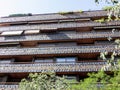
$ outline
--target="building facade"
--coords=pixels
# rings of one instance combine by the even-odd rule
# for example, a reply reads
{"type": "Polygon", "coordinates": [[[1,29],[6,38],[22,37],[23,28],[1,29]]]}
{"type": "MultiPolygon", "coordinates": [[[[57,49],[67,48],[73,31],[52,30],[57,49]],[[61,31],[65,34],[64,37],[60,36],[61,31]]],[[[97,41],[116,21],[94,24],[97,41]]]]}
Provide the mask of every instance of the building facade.
{"type": "Polygon", "coordinates": [[[120,25],[120,21],[103,22],[103,23],[98,22],[94,21],[101,18],[107,18],[107,12],[105,11],[83,11],[85,12],[81,12],[65,13],[66,14],[60,13],[44,14],[28,16],[16,17],[4,17],[0,18],[0,81],[1,79],[0,86],[1,90],[17,90],[18,86],[18,84],[21,80],[22,78],[26,78],[30,72],[31,73],[38,72],[38,73],[43,71],[48,72],[52,71],[56,72],[56,74],[60,76],[65,75],[69,79],[75,79],[79,81],[80,80],[87,77],[87,73],[90,72],[95,72],[101,69],[101,67],[105,65],[106,61],[105,63],[100,57],[100,52],[112,52],[116,50],[117,51],[114,44],[113,43],[115,39],[120,37],[120,31],[119,33],[120,25]],[[111,38],[112,36],[112,41],[108,41],[108,38],[111,38]],[[112,30],[116,30],[113,33],[112,30]]]}

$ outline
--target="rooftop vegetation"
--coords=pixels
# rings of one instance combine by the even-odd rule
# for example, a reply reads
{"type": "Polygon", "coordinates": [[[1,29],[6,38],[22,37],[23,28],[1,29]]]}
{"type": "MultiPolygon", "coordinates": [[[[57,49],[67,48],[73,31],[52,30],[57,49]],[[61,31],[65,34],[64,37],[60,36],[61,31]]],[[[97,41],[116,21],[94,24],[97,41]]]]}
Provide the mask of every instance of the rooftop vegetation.
{"type": "Polygon", "coordinates": [[[28,16],[32,16],[32,13],[27,13],[29,14],[10,14],[9,17],[17,17],[28,16]]]}
{"type": "Polygon", "coordinates": [[[101,9],[107,11],[112,9],[114,7],[112,6],[106,6],[101,9]]]}
{"type": "Polygon", "coordinates": [[[74,11],[62,12],[57,12],[62,15],[70,14],[79,13],[83,13],[83,11],[81,10],[77,10],[79,11],[74,11]]]}

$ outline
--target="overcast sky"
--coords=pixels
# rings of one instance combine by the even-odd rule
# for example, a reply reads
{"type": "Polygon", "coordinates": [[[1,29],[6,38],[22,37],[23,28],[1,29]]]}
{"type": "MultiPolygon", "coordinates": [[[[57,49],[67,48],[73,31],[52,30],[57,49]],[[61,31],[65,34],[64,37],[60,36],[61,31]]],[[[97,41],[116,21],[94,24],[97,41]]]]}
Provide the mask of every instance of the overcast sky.
{"type": "Polygon", "coordinates": [[[100,10],[103,6],[107,5],[105,3],[99,4],[101,5],[96,5],[94,2],[94,0],[0,0],[0,16],[6,16],[10,14],[23,13],[31,13],[35,14],[46,13],[51,13],[63,11],[71,11],[86,10],[100,10]]]}

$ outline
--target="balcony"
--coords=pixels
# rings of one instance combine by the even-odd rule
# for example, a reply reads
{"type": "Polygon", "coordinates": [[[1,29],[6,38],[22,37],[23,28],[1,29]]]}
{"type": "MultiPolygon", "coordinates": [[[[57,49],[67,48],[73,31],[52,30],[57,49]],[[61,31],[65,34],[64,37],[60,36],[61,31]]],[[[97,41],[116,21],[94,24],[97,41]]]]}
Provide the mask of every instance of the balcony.
{"type": "Polygon", "coordinates": [[[9,48],[11,47],[5,48],[0,48],[0,56],[9,55],[39,55],[37,54],[41,55],[43,55],[47,54],[45,55],[49,54],[47,55],[53,54],[51,55],[56,54],[54,55],[59,54],[59,55],[62,54],[75,54],[86,53],[90,53],[103,52],[107,51],[108,52],[119,51],[119,49],[117,49],[116,50],[115,45],[101,45],[96,46],[75,46],[67,47],[63,46],[59,47],[46,47],[42,48],[44,47],[38,48],[40,47],[36,48],[19,48],[21,47],[15,48],[9,48]]]}
{"type": "Polygon", "coordinates": [[[107,12],[105,11],[84,11],[86,12],[71,15],[62,15],[55,13],[57,14],[44,14],[31,16],[19,17],[8,17],[0,18],[0,23],[4,23],[17,22],[25,22],[29,21],[44,20],[54,20],[58,19],[56,20],[62,19],[66,19],[73,18],[73,19],[77,18],[81,18],[94,17],[107,16],[107,12]]]}
{"type": "Polygon", "coordinates": [[[38,30],[43,30],[47,28],[47,30],[51,29],[50,30],[53,28],[70,28],[85,27],[91,27],[106,26],[115,26],[120,25],[120,21],[114,21],[103,23],[93,22],[95,21],[91,22],[93,21],[89,22],[80,23],[72,22],[62,23],[50,24],[46,24],[32,25],[28,25],[14,26],[6,26],[0,27],[0,32],[5,31],[15,31],[19,30],[17,31],[24,30],[29,30],[33,29],[38,30]]]}
{"type": "Polygon", "coordinates": [[[116,37],[120,37],[120,32],[118,31],[117,31],[113,33],[111,32],[94,32],[80,33],[63,33],[59,34],[61,33],[57,34],[59,33],[53,34],[42,34],[32,35],[28,35],[14,36],[10,36],[2,37],[1,35],[0,40],[0,42],[9,42],[24,41],[38,41],[39,40],[40,41],[45,40],[43,41],[47,40],[45,41],[52,40],[72,40],[79,39],[83,39],[90,38],[88,39],[93,38],[103,38],[114,37],[112,38],[116,37]]]}
{"type": "Polygon", "coordinates": [[[62,72],[91,72],[100,70],[106,63],[107,62],[86,62],[82,61],[84,62],[75,62],[77,63],[73,62],[69,62],[65,63],[64,62],[58,63],[50,63],[52,62],[48,63],[49,62],[45,63],[46,62],[42,63],[31,63],[33,62],[29,63],[24,63],[26,62],[20,63],[14,63],[6,64],[4,63],[0,64],[0,73],[14,73],[12,72],[16,73],[20,73],[23,72],[21,73],[25,72],[23,73],[28,72],[38,72],[47,71],[62,72]]]}

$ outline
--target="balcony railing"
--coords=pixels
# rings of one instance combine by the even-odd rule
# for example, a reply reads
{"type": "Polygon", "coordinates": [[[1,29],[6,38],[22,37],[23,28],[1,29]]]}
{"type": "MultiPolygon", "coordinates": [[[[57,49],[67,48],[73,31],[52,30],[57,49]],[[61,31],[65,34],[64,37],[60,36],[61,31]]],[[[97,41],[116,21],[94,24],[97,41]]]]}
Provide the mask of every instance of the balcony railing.
{"type": "Polygon", "coordinates": [[[21,30],[29,30],[33,29],[37,30],[40,29],[38,30],[43,30],[47,28],[49,30],[50,29],[51,30],[53,28],[70,28],[85,27],[89,27],[104,26],[115,26],[120,25],[120,21],[112,21],[110,22],[102,23],[94,22],[90,22],[78,23],[74,22],[64,23],[48,24],[44,24],[34,25],[28,25],[14,26],[9,26],[5,27],[7,26],[1,27],[0,28],[0,32],[4,31],[8,31],[21,30]]]}
{"type": "Polygon", "coordinates": [[[18,84],[20,83],[16,82],[0,82],[0,90],[18,90],[18,84]]]}
{"type": "Polygon", "coordinates": [[[70,40],[74,39],[72,40],[77,39],[92,38],[101,38],[116,37],[120,37],[120,32],[119,31],[117,32],[113,32],[115,33],[109,32],[94,32],[80,33],[70,33],[72,34],[68,33],[54,34],[50,35],[52,34],[44,34],[32,35],[28,35],[14,36],[0,37],[0,42],[9,42],[13,41],[11,42],[16,41],[35,41],[40,40],[38,41],[47,40],[70,40]]]}
{"type": "MultiPolygon", "coordinates": [[[[18,89],[19,87],[19,86],[14,84],[18,83],[20,82],[9,82],[11,83],[5,82],[7,84],[5,85],[1,83],[0,86],[0,90],[20,90],[18,89]]],[[[104,88],[104,85],[108,85],[109,84],[110,86],[110,83],[101,83],[97,82],[99,83],[92,83],[93,85],[96,84],[98,88],[98,89],[99,90],[99,88],[103,88],[102,87],[104,88]]],[[[70,83],[73,84],[79,84],[77,83],[70,83]]]]}
{"type": "Polygon", "coordinates": [[[99,52],[103,52],[107,51],[108,52],[119,51],[119,49],[116,49],[114,45],[102,45],[100,46],[75,46],[67,47],[63,46],[59,47],[47,47],[41,48],[43,47],[39,48],[18,48],[20,47],[16,48],[8,48],[10,47],[6,48],[0,48],[0,56],[7,55],[35,55],[37,54],[42,55],[47,54],[45,55],[50,54],[72,54],[87,53],[92,53],[99,52]]]}
{"type": "Polygon", "coordinates": [[[24,72],[38,72],[47,71],[62,72],[86,72],[99,71],[104,65],[105,67],[106,62],[79,62],[77,63],[73,62],[69,62],[63,63],[65,62],[61,62],[59,63],[21,63],[23,64],[19,63],[12,63],[6,64],[4,63],[0,64],[0,73],[11,73],[15,72],[13,73],[17,72],[15,73],[24,72]]]}
{"type": "Polygon", "coordinates": [[[92,17],[107,16],[107,12],[105,11],[84,11],[86,12],[74,14],[70,15],[69,14],[67,15],[53,14],[44,14],[31,16],[17,17],[12,17],[0,18],[0,23],[7,23],[14,22],[27,21],[25,22],[30,21],[45,20],[56,20],[57,18],[57,20],[61,19],[65,19],[74,18],[72,19],[77,18],[83,18],[92,17]]]}

